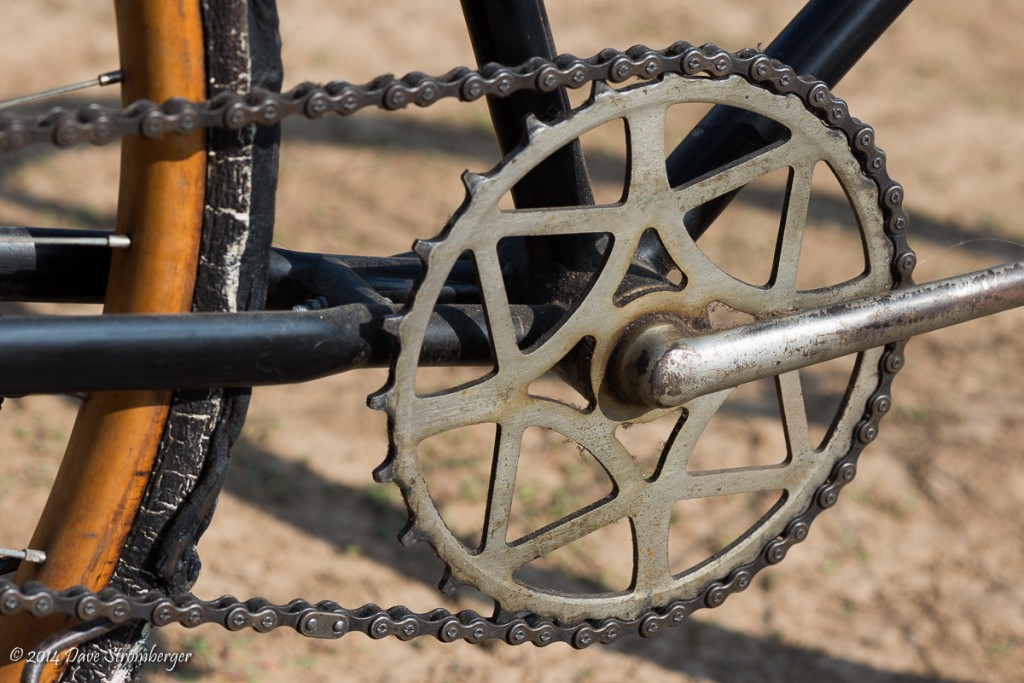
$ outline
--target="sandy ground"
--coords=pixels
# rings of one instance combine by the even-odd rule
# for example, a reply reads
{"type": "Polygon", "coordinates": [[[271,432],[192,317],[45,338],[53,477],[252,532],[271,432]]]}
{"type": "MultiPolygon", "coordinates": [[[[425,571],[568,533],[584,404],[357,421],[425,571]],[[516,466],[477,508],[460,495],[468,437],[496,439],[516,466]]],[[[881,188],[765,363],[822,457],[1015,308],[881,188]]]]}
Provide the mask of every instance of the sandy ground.
{"type": "MultiPolygon", "coordinates": [[[[289,632],[229,634],[217,628],[167,629],[154,636],[160,650],[192,653],[191,661],[172,672],[147,669],[147,680],[257,681],[284,680],[716,681],[980,682],[1020,680],[1024,669],[1024,559],[1019,522],[1024,490],[1020,440],[1024,435],[1024,348],[1018,342],[1023,317],[1017,311],[916,339],[894,389],[895,406],[840,504],[817,522],[809,540],[720,609],[701,613],[665,637],[576,652],[562,646],[543,649],[346,638],[339,642],[312,642],[289,632]]],[[[329,598],[350,606],[371,602],[415,608],[480,606],[472,597],[446,600],[434,588],[441,566],[423,549],[399,550],[393,540],[404,518],[397,491],[371,483],[370,472],[385,455],[385,419],[364,407],[364,397],[383,383],[385,374],[373,370],[290,387],[258,390],[217,515],[200,548],[205,570],[195,590],[200,595],[329,598]]],[[[858,117],[875,125],[892,174],[906,187],[921,282],[1024,256],[1024,182],[1021,71],[1024,6],[1009,0],[932,0],[912,6],[837,90],[858,117]]],[[[287,248],[384,255],[407,250],[414,237],[432,237],[463,198],[458,174],[466,168],[484,172],[497,161],[483,105],[444,104],[430,110],[287,125],[281,167],[277,241],[287,248]]],[[[473,60],[456,5],[427,0],[375,3],[280,0],[288,83],[339,78],[359,82],[383,72],[441,71],[473,60]]],[[[608,0],[551,1],[549,9],[560,50],[587,56],[606,46],[714,41],[731,50],[767,43],[801,2],[644,3],[629,11],[608,0]]],[[[42,0],[5,6],[0,35],[0,93],[13,94],[83,78],[117,67],[109,7],[79,1],[42,0]]],[[[0,220],[9,224],[107,227],[114,221],[117,148],[56,152],[40,148],[0,162],[0,220]]],[[[7,402],[0,417],[0,546],[24,547],[55,471],[75,412],[72,398],[36,397],[7,402]]],[[[778,428],[768,393],[752,393],[716,427],[723,448],[739,451],[770,442],[778,428]]],[[[762,202],[737,204],[739,223],[773,219],[762,202]]],[[[847,262],[821,247],[811,269],[820,274],[847,262]]],[[[823,187],[823,212],[840,204],[838,191],[823,187]]],[[[566,565],[573,572],[588,568],[578,558],[566,565]]]]}

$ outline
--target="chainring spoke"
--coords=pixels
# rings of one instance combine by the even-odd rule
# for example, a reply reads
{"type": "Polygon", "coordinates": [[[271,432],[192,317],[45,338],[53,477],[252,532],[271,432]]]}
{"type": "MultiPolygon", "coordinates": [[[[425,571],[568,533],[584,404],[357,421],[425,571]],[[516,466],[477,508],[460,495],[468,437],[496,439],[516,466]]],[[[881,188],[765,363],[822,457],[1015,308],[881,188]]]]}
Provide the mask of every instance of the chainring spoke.
{"type": "Polygon", "coordinates": [[[637,593],[643,593],[661,588],[671,580],[668,546],[668,540],[670,531],[671,505],[662,500],[649,502],[631,520],[635,546],[634,553],[634,574],[631,590],[637,593]]]}
{"type": "Polygon", "coordinates": [[[811,455],[811,448],[806,407],[799,372],[789,372],[777,377],[776,381],[786,442],[790,459],[795,462],[801,463],[811,455]]]}
{"type": "Polygon", "coordinates": [[[794,164],[801,161],[806,163],[806,159],[801,156],[801,147],[795,143],[796,138],[774,143],[765,149],[743,158],[707,176],[674,189],[681,212],[703,205],[711,200],[741,188],[774,171],[794,164]]]}
{"type": "Polygon", "coordinates": [[[655,476],[657,479],[670,478],[677,480],[685,475],[691,457],[698,440],[710,421],[734,389],[726,389],[691,401],[686,408],[686,415],[670,438],[655,476]]]}
{"type": "Polygon", "coordinates": [[[599,501],[528,535],[514,543],[502,555],[507,558],[505,564],[515,570],[530,562],[571,544],[596,530],[607,526],[627,516],[629,512],[631,498],[620,493],[605,500],[599,501]]]}
{"type": "Polygon", "coordinates": [[[712,497],[777,490],[790,490],[803,479],[801,471],[791,465],[709,471],[687,474],[680,478],[678,492],[682,500],[712,497]]]}
{"type": "Polygon", "coordinates": [[[626,118],[627,124],[627,151],[629,167],[627,197],[627,208],[631,209],[633,204],[639,201],[660,197],[669,191],[669,182],[664,161],[665,155],[664,143],[666,106],[658,105],[632,111],[626,118]]]}
{"type": "Polygon", "coordinates": [[[770,287],[783,295],[796,290],[797,274],[811,192],[811,183],[814,172],[814,162],[796,166],[791,169],[791,177],[788,183],[783,212],[780,239],[773,265],[770,287]]]}
{"type": "Polygon", "coordinates": [[[601,207],[585,206],[550,209],[523,209],[497,212],[489,225],[496,239],[514,236],[544,236],[586,233],[590,232],[615,234],[621,231],[628,218],[629,210],[623,206],[601,207]]]}
{"type": "Polygon", "coordinates": [[[507,538],[518,471],[520,447],[524,431],[523,426],[506,423],[500,426],[495,449],[495,455],[487,503],[487,509],[484,524],[484,554],[494,547],[504,547],[507,543],[507,538]]]}

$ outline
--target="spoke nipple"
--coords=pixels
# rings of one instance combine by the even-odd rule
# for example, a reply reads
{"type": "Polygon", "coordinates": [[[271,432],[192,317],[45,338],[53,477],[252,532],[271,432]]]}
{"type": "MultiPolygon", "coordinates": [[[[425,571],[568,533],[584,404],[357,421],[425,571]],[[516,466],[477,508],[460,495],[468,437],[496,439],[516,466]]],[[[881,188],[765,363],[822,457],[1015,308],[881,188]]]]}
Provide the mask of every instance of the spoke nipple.
{"type": "Polygon", "coordinates": [[[123,82],[124,78],[123,70],[114,70],[98,75],[97,80],[98,85],[103,86],[107,86],[123,82]]]}
{"type": "Polygon", "coordinates": [[[46,555],[45,551],[33,549],[24,549],[20,550],[0,548],[0,557],[5,557],[14,558],[23,561],[38,564],[43,564],[46,560],[46,555]]]}
{"type": "Polygon", "coordinates": [[[322,310],[329,307],[329,303],[326,298],[322,296],[319,296],[315,298],[308,299],[301,304],[298,304],[292,307],[292,310],[298,312],[304,312],[322,310]]]}
{"type": "Polygon", "coordinates": [[[540,121],[533,113],[527,115],[524,121],[527,135],[530,140],[532,140],[542,131],[549,127],[540,121]]]}
{"type": "Polygon", "coordinates": [[[131,240],[130,236],[121,234],[113,234],[115,235],[110,235],[106,238],[108,247],[112,249],[125,249],[131,247],[131,240]]]}

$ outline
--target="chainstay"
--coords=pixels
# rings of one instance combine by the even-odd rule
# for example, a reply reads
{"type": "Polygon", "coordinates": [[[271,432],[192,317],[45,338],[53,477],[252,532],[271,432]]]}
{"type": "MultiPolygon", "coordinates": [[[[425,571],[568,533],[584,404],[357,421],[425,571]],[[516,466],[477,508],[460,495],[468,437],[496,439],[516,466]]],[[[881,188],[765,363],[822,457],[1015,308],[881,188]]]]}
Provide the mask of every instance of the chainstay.
{"type": "MultiPolygon", "coordinates": [[[[401,79],[384,75],[361,87],[338,81],[322,86],[304,84],[286,93],[222,94],[202,104],[173,99],[159,106],[143,100],[118,111],[89,104],[73,114],[59,108],[34,118],[0,117],[0,149],[13,151],[27,145],[47,142],[65,148],[85,141],[101,145],[128,133],[150,138],[170,133],[186,134],[205,128],[275,125],[289,116],[318,118],[330,113],[348,115],[372,106],[388,110],[427,105],[448,97],[470,102],[484,96],[505,97],[519,91],[579,87],[597,80],[619,83],[632,78],[652,80],[668,73],[723,78],[737,75],[779,94],[796,96],[827,125],[844,133],[866,176],[876,183],[887,235],[893,247],[892,272],[894,289],[911,284],[916,257],[904,238],[910,220],[903,207],[904,189],[887,174],[885,154],[875,145],[874,129],[849,115],[846,103],[832,95],[827,86],[751,49],[731,54],[714,46],[678,42],[660,52],[638,45],[624,52],[607,49],[586,60],[565,54],[552,61],[536,59],[514,68],[490,64],[477,71],[460,68],[436,78],[413,72],[401,79]]],[[[351,609],[329,601],[312,604],[301,599],[277,606],[259,597],[244,601],[228,596],[206,601],[190,595],[172,597],[156,590],[136,596],[108,588],[96,593],[80,587],[57,591],[36,583],[18,585],[0,578],[0,614],[66,615],[88,623],[106,619],[116,624],[141,621],[157,626],[176,623],[189,628],[212,623],[233,631],[251,629],[262,633],[287,626],[310,638],[338,638],[357,631],[375,639],[392,636],[404,640],[430,635],[444,642],[500,639],[510,644],[567,642],[575,648],[614,642],[628,635],[651,637],[682,623],[693,611],[720,606],[731,594],[746,589],[757,571],[782,561],[792,546],[806,539],[812,522],[823,511],[835,505],[842,489],[854,479],[861,450],[877,437],[880,419],[891,409],[891,384],[904,363],[904,342],[888,345],[880,361],[880,379],[856,428],[849,448],[817,490],[809,507],[789,523],[783,533],[765,544],[757,558],[708,585],[693,598],[675,601],[631,620],[613,618],[565,624],[537,615],[500,614],[489,618],[472,611],[451,612],[442,608],[419,614],[400,606],[385,609],[373,604],[351,609]]]]}

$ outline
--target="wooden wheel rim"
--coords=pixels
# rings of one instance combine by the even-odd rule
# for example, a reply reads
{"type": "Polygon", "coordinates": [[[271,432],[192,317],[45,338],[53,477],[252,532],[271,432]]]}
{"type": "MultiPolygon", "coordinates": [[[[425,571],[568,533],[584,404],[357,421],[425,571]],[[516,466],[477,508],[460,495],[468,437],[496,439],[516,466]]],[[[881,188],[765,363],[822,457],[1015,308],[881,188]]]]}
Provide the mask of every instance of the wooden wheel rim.
{"type": "MultiPolygon", "coordinates": [[[[81,406],[58,474],[30,545],[46,551],[48,560],[42,565],[22,564],[15,579],[20,582],[34,580],[56,589],[79,585],[98,591],[110,580],[149,479],[173,395],[169,390],[93,394],[81,406]]],[[[114,254],[104,306],[105,313],[184,313],[190,311],[202,229],[206,166],[206,136],[203,132],[148,141],[133,136],[123,140],[116,232],[132,236],[132,248],[114,254]]],[[[144,98],[159,102],[176,96],[198,101],[206,97],[203,27],[199,3],[188,0],[115,0],[120,59],[125,75],[121,96],[124,104],[144,98]]],[[[27,650],[63,622],[20,616],[4,620],[0,639],[0,651],[9,652],[16,645],[27,650]]],[[[16,664],[0,668],[0,681],[17,680],[22,666],[16,664]]]]}

